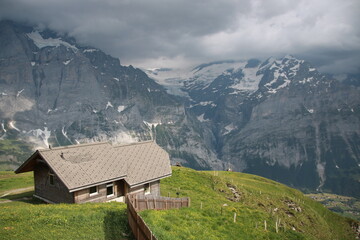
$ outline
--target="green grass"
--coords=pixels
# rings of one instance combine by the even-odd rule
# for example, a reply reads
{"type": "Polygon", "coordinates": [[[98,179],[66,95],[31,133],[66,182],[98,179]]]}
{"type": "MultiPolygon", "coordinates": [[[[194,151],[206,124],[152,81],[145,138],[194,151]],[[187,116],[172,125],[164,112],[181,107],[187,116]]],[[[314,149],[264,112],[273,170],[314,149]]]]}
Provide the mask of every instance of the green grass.
{"type": "Polygon", "coordinates": [[[26,142],[14,139],[1,139],[0,142],[0,170],[13,170],[26,160],[31,154],[33,151],[33,146],[30,144],[26,142]]]}
{"type": "MultiPolygon", "coordinates": [[[[159,240],[178,239],[204,239],[208,240],[225,239],[355,239],[355,234],[351,227],[351,223],[356,227],[359,223],[351,219],[345,218],[330,211],[320,204],[305,196],[301,192],[276,182],[260,177],[248,174],[228,172],[201,172],[185,168],[173,167],[173,176],[162,180],[161,185],[162,195],[174,197],[179,193],[179,197],[191,197],[191,207],[187,208],[158,211],[142,211],[141,215],[159,240]],[[240,195],[239,202],[230,201],[235,198],[228,186],[235,188],[240,195]],[[280,222],[277,234],[275,226],[276,221],[280,222]],[[237,222],[233,222],[235,212],[237,216],[237,222]],[[264,220],[267,224],[267,230],[264,229],[264,220]]],[[[62,204],[50,205],[31,199],[5,203],[0,203],[0,239],[133,239],[127,223],[126,210],[126,205],[117,203],[79,204],[62,204]]],[[[14,189],[27,187],[32,185],[33,179],[32,174],[25,174],[15,175],[9,172],[0,172],[1,191],[6,192],[14,189]]],[[[31,196],[32,190],[21,193],[11,194],[3,198],[14,199],[31,196]]]]}
{"type": "Polygon", "coordinates": [[[359,224],[356,221],[342,217],[330,211],[320,204],[305,196],[301,192],[264,178],[247,174],[228,172],[200,172],[185,168],[173,167],[173,177],[161,180],[162,195],[176,197],[177,191],[180,197],[190,196],[191,200],[191,207],[178,210],[154,211],[145,211],[141,214],[158,239],[245,239],[355,239],[355,233],[351,228],[351,224],[359,224]],[[240,202],[234,202],[228,199],[234,197],[228,186],[234,186],[240,194],[240,202]],[[237,213],[237,222],[233,223],[234,213],[237,213]],[[280,220],[277,234],[275,223],[280,220]],[[268,225],[265,231],[264,220],[268,225]]]}
{"type": "Polygon", "coordinates": [[[32,172],[25,173],[21,174],[15,174],[14,172],[10,171],[0,171],[0,196],[9,191],[14,189],[30,187],[34,185],[33,174],[32,172]]]}
{"type": "MultiPolygon", "coordinates": [[[[127,223],[126,206],[125,204],[113,202],[109,203],[65,204],[46,204],[36,199],[32,198],[33,191],[28,191],[6,195],[0,199],[0,239],[40,239],[84,239],[88,240],[95,239],[133,239],[132,235],[127,223]],[[1,203],[1,200],[23,199],[19,201],[1,203]]],[[[6,192],[20,188],[25,188],[33,185],[33,177],[31,173],[20,174],[16,175],[12,172],[4,171],[0,173],[0,192],[6,192]]]]}
{"type": "Polygon", "coordinates": [[[121,203],[75,204],[59,204],[55,205],[43,204],[37,204],[33,201],[29,202],[16,202],[0,204],[0,214],[1,218],[0,225],[0,239],[69,239],[127,239],[130,231],[127,224],[126,205],[121,203]]]}

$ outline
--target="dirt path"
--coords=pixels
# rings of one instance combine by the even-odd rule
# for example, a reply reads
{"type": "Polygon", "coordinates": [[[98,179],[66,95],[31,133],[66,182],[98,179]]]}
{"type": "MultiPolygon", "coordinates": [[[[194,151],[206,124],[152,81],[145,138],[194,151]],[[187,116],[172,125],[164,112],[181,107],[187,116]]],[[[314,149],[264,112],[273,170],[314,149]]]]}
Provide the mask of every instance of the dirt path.
{"type": "Polygon", "coordinates": [[[28,191],[34,190],[34,187],[32,186],[30,187],[15,189],[8,191],[2,194],[0,197],[1,198],[8,195],[13,194],[22,193],[28,191]]]}

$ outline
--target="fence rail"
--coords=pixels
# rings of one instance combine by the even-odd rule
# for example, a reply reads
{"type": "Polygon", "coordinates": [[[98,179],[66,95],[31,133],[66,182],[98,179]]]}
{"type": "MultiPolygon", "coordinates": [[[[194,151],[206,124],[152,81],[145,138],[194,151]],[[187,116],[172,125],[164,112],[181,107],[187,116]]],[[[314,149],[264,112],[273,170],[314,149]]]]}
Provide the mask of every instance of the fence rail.
{"type": "Polygon", "coordinates": [[[133,203],[136,210],[136,211],[140,211],[152,209],[157,210],[162,210],[178,208],[185,207],[189,207],[190,205],[190,199],[188,198],[172,198],[168,197],[152,196],[131,196],[131,200],[133,203]]]}
{"type": "Polygon", "coordinates": [[[128,217],[128,221],[131,229],[134,235],[137,240],[157,240],[150,229],[146,224],[138,213],[138,212],[151,209],[158,210],[171,209],[175,208],[188,207],[190,206],[190,198],[171,198],[155,196],[140,196],[128,194],[126,198],[128,217]]]}

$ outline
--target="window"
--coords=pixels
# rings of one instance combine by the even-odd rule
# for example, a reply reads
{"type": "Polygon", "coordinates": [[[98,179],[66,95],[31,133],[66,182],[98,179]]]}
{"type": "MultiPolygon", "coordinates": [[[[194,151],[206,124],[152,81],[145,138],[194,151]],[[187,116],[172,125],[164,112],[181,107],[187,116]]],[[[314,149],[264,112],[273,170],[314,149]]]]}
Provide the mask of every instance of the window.
{"type": "Polygon", "coordinates": [[[151,193],[150,183],[146,184],[144,186],[144,194],[147,195],[151,193]]]}
{"type": "Polygon", "coordinates": [[[98,187],[96,186],[91,187],[89,188],[89,192],[90,196],[97,195],[98,193],[98,187]]]}
{"type": "Polygon", "coordinates": [[[54,179],[55,181],[54,177],[54,173],[51,171],[49,171],[49,183],[50,185],[54,185],[54,179]]]}
{"type": "Polygon", "coordinates": [[[114,190],[113,185],[114,187],[113,183],[108,184],[106,185],[107,189],[107,196],[110,197],[114,195],[114,190]]]}

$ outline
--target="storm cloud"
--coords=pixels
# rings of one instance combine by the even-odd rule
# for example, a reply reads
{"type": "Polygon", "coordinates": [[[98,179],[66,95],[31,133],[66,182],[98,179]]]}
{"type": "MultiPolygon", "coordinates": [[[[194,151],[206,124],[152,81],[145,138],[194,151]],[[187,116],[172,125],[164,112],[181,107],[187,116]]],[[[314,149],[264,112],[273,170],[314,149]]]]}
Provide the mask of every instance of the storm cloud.
{"type": "Polygon", "coordinates": [[[348,72],[360,72],[360,0],[300,0],[296,1],[284,0],[190,0],[105,0],[65,0],[61,1],[49,0],[0,0],[0,19],[7,19],[25,22],[68,33],[82,43],[97,47],[114,56],[119,57],[122,63],[144,68],[163,67],[181,67],[192,64],[227,59],[266,58],[271,56],[278,57],[287,54],[292,54],[311,62],[325,72],[335,73],[348,72]]]}

